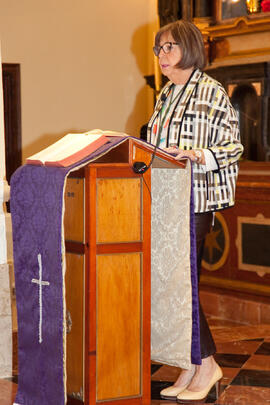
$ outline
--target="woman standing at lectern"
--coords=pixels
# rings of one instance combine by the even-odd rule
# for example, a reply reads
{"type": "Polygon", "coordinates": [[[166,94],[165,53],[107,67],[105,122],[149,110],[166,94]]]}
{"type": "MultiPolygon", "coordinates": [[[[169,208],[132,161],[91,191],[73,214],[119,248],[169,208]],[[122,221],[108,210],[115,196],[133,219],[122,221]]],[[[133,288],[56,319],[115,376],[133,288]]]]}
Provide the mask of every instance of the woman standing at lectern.
{"type": "MultiPolygon", "coordinates": [[[[238,161],[244,149],[240,142],[237,118],[235,112],[223,87],[216,81],[203,72],[206,62],[204,45],[202,36],[198,28],[188,21],[180,20],[162,27],[155,37],[154,53],[159,59],[159,63],[163,74],[168,77],[169,81],[162,90],[157,101],[153,115],[148,123],[148,141],[171,153],[175,153],[175,159],[179,160],[184,157],[188,157],[193,163],[196,240],[197,248],[197,270],[199,279],[205,237],[211,226],[214,212],[234,205],[235,188],[238,171],[238,161]]],[[[207,322],[200,305],[200,340],[202,365],[192,365],[191,370],[183,370],[174,385],[161,391],[160,395],[164,399],[176,400],[180,402],[204,399],[210,390],[222,377],[222,371],[213,358],[216,348],[207,322]]]]}

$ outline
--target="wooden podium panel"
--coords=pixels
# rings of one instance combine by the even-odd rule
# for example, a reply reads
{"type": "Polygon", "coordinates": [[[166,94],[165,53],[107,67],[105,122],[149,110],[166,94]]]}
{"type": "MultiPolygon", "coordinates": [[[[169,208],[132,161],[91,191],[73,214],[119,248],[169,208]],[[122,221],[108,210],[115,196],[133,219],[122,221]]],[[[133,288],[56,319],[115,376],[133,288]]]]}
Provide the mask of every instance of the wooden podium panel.
{"type": "Polygon", "coordinates": [[[65,197],[65,211],[69,214],[64,216],[64,222],[65,240],[68,240],[76,242],[84,242],[84,178],[68,178],[66,182],[65,197]]]}
{"type": "Polygon", "coordinates": [[[124,178],[122,179],[99,179],[97,183],[97,243],[108,243],[140,241],[141,237],[141,179],[133,178],[124,178]]]}
{"type": "MultiPolygon", "coordinates": [[[[150,405],[150,236],[150,195],[140,175],[134,173],[128,164],[113,165],[93,164],[86,168],[86,211],[91,214],[86,216],[86,240],[89,240],[89,247],[86,251],[87,266],[90,270],[86,278],[87,292],[86,301],[90,307],[85,321],[89,326],[85,345],[89,347],[89,357],[86,361],[86,380],[90,381],[89,392],[86,384],[86,397],[89,397],[89,404],[124,405],[150,405]],[[91,384],[95,386],[95,390],[91,389],[91,384]]],[[[151,188],[150,171],[144,178],[151,188]]]]}
{"type": "Polygon", "coordinates": [[[141,395],[141,330],[142,326],[141,315],[141,253],[127,253],[125,254],[101,255],[97,257],[97,300],[98,304],[97,311],[97,400],[106,400],[106,399],[137,396],[141,395]]]}
{"type": "Polygon", "coordinates": [[[66,313],[66,334],[67,356],[66,360],[67,378],[67,392],[75,398],[80,398],[83,396],[84,386],[84,269],[85,265],[84,260],[84,255],[82,255],[71,253],[66,253],[66,300],[67,304],[66,313]]]}

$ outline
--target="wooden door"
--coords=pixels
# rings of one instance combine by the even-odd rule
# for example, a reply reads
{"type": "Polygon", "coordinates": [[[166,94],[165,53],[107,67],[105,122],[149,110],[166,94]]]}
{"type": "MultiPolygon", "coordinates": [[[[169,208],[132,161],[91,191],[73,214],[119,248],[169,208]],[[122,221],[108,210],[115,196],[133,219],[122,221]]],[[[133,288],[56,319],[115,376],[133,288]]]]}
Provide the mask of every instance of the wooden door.
{"type": "Polygon", "coordinates": [[[5,141],[6,163],[6,177],[9,184],[10,178],[13,173],[21,164],[21,123],[21,108],[20,85],[20,64],[7,64],[5,63],[2,65],[3,79],[4,114],[5,126],[5,141]]]}

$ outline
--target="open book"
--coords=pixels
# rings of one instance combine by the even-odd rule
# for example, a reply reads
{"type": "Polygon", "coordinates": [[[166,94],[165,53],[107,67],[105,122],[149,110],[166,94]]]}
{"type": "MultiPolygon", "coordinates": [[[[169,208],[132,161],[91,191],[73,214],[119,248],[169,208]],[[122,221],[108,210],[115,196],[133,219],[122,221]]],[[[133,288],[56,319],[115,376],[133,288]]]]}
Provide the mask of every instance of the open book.
{"type": "Polygon", "coordinates": [[[127,136],[126,134],[109,131],[104,131],[97,129],[99,130],[94,130],[84,133],[68,134],[50,146],[26,159],[26,164],[52,166],[65,167],[69,166],[81,160],[86,157],[109,141],[105,136],[127,136]]]}

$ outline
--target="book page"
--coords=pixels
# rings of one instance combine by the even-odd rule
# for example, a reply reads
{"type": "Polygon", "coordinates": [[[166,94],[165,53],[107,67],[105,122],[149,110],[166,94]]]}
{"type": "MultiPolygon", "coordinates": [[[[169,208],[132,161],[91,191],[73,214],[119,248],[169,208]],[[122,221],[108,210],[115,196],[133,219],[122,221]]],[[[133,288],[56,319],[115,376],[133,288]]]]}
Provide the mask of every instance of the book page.
{"type": "Polygon", "coordinates": [[[104,133],[102,134],[106,136],[117,137],[128,137],[131,135],[125,134],[127,133],[113,131],[109,130],[105,130],[101,132],[104,133]]]}
{"type": "Polygon", "coordinates": [[[102,133],[98,133],[94,131],[87,132],[89,133],[68,134],[53,144],[41,151],[33,155],[27,159],[28,162],[35,161],[39,161],[43,163],[48,162],[61,161],[61,160],[70,156],[83,149],[87,146],[91,144],[103,136],[102,133]]]}

